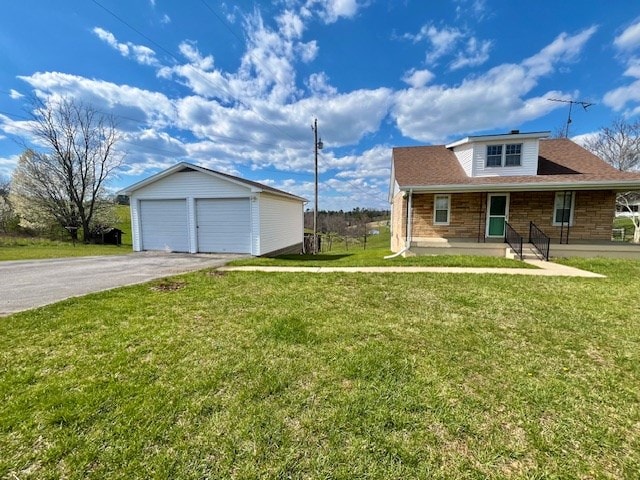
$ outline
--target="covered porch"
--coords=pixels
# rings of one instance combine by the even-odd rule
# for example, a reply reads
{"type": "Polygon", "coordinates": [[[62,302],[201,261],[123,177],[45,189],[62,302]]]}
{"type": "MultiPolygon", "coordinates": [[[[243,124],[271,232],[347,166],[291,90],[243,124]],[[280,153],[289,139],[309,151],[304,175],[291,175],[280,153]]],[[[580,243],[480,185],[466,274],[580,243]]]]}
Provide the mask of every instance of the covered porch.
{"type": "Polygon", "coordinates": [[[507,256],[509,245],[505,243],[505,236],[518,238],[522,245],[520,253],[527,250],[540,251],[530,243],[548,242],[547,251],[541,253],[552,258],[577,256],[590,257],[640,258],[640,245],[612,241],[612,229],[615,212],[615,190],[543,190],[538,191],[426,193],[413,193],[404,197],[401,204],[396,206],[404,209],[406,222],[402,225],[396,225],[393,240],[399,244],[403,235],[408,255],[464,254],[473,255],[507,256]],[[533,225],[533,240],[531,231],[533,225]]]}

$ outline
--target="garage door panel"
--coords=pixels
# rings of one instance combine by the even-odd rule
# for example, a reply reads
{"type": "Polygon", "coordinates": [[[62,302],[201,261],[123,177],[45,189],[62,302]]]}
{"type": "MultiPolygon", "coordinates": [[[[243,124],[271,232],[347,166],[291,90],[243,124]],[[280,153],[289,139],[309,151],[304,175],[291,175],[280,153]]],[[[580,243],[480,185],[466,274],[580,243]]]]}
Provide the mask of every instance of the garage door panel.
{"type": "Polygon", "coordinates": [[[197,199],[196,206],[198,241],[198,251],[203,252],[251,253],[250,203],[248,198],[239,199],[197,199]]]}
{"type": "Polygon", "coordinates": [[[142,240],[141,244],[143,250],[165,250],[179,252],[189,252],[187,200],[141,200],[140,205],[142,240]]]}

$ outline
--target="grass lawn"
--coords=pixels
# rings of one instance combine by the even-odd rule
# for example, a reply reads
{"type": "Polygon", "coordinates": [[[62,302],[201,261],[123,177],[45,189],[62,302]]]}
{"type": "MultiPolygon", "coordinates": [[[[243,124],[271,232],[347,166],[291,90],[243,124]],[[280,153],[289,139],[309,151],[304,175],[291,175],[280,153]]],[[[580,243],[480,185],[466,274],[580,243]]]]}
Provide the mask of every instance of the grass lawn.
{"type": "Polygon", "coordinates": [[[380,235],[369,236],[366,250],[360,243],[346,248],[344,242],[335,242],[332,249],[315,255],[308,254],[302,255],[297,254],[283,255],[273,258],[260,257],[235,260],[229,265],[238,266],[254,265],[263,266],[304,266],[315,267],[330,266],[335,267],[372,266],[432,266],[455,267],[491,267],[514,268],[537,268],[519,261],[496,257],[491,257],[456,255],[446,255],[418,256],[405,258],[401,256],[391,259],[384,259],[385,256],[391,255],[390,247],[390,236],[388,228],[380,228],[380,235]]]}
{"type": "Polygon", "coordinates": [[[116,227],[123,231],[122,245],[118,246],[112,245],[87,245],[77,241],[76,245],[69,241],[46,240],[41,238],[6,236],[0,235],[0,261],[56,258],[101,255],[117,255],[131,253],[132,247],[129,206],[117,205],[116,210],[118,221],[116,227]]]}
{"type": "Polygon", "coordinates": [[[96,294],[0,319],[0,478],[181,478],[448,478],[619,478],[636,479],[640,470],[640,261],[576,260],[565,263],[608,275],[603,279],[424,274],[333,274],[197,273],[96,294]]]}

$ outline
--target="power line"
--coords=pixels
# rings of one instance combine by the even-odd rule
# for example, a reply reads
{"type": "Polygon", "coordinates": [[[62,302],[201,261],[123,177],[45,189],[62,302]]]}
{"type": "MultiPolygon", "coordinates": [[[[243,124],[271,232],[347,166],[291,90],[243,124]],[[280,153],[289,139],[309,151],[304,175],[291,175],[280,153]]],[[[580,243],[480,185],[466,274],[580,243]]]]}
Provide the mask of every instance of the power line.
{"type": "MultiPolygon", "coordinates": [[[[97,5],[133,31],[147,40],[171,57],[176,63],[180,64],[180,59],[173,53],[156,42],[147,35],[142,32],[131,25],[118,15],[103,5],[97,0],[93,0],[91,1],[97,5]]],[[[278,126],[270,122],[244,102],[243,100],[235,96],[230,92],[226,92],[228,96],[253,113],[265,124],[279,131],[283,134],[291,139],[295,142],[302,144],[302,140],[296,138],[290,135],[278,126]]],[[[217,86],[213,84],[210,80],[197,69],[193,68],[193,72],[202,80],[215,90],[217,86]]],[[[270,71],[266,67],[265,70],[270,71]]]]}

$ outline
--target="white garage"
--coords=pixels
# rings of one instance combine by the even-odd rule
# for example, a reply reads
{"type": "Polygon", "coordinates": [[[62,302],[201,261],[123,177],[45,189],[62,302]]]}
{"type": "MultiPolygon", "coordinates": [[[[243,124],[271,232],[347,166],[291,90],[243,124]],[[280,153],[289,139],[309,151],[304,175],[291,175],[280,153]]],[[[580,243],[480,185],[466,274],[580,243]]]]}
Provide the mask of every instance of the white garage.
{"type": "Polygon", "coordinates": [[[134,251],[151,250],[197,253],[245,253],[257,256],[292,251],[300,251],[303,240],[303,211],[305,199],[271,187],[183,162],[129,187],[121,192],[130,197],[133,246],[134,251]]]}

